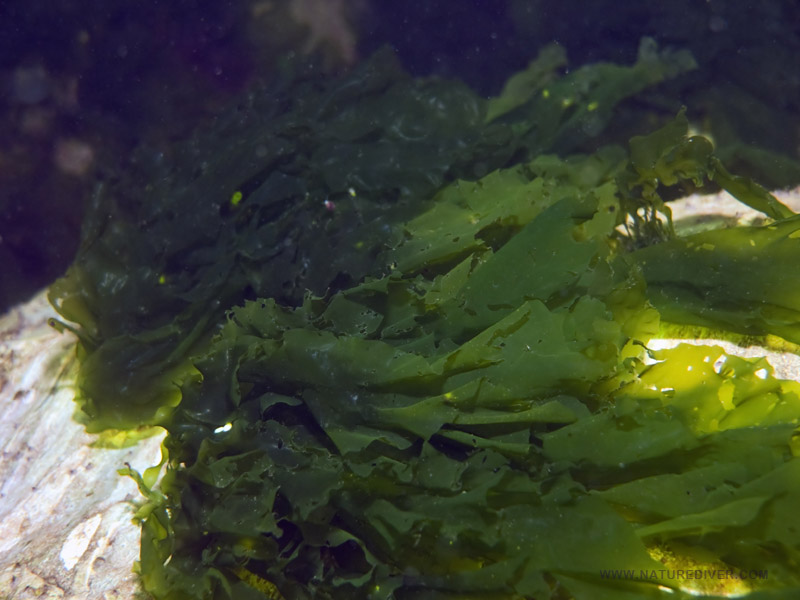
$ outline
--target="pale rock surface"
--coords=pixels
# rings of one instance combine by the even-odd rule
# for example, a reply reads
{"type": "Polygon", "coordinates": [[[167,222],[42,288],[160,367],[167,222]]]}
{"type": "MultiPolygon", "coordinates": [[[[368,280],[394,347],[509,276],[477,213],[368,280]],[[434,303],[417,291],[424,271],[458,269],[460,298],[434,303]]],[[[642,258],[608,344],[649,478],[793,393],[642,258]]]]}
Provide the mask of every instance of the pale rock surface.
{"type": "Polygon", "coordinates": [[[138,581],[131,569],[139,553],[139,529],[131,521],[134,502],[141,498],[133,481],[116,473],[127,461],[138,471],[160,462],[160,438],[148,438],[132,448],[118,450],[91,447],[94,438],[71,418],[74,411],[75,341],[71,334],[60,334],[46,324],[55,315],[43,292],[25,305],[16,308],[0,318],[0,444],[0,599],[126,600],[137,597],[138,581]]]}

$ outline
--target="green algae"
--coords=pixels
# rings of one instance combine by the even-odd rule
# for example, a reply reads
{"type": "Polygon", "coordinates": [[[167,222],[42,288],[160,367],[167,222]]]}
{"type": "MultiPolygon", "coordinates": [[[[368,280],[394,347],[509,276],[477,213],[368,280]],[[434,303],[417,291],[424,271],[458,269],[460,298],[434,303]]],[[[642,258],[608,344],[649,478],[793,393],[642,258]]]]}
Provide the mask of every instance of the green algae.
{"type": "Polygon", "coordinates": [[[83,254],[50,295],[64,316],[81,324],[83,362],[80,403],[91,429],[124,428],[153,423],[164,425],[166,474],[157,489],[154,470],[135,477],[148,500],[136,515],[142,524],[141,574],[144,587],[158,599],[289,598],[439,599],[452,598],[689,598],[684,577],[647,577],[665,568],[652,551],[660,543],[728,569],[768,571],[757,597],[780,598],[797,594],[799,481],[796,432],[800,411],[800,384],[775,379],[766,361],[733,358],[712,347],[649,351],[661,318],[793,340],[797,302],[791,278],[781,277],[796,255],[792,213],[755,185],[727,174],[703,138],[688,137],[684,113],[662,129],[631,141],[630,159],[619,147],[561,159],[542,150],[564,150],[602,126],[617,100],[689,64],[685,57],[658,55],[646,44],[638,66],[587,68],[560,79],[553,64],[536,63],[489,108],[459,85],[409,81],[379,57],[344,83],[273,117],[267,133],[242,138],[220,162],[185,180],[171,174],[151,205],[116,200],[117,218],[88,226],[83,254]],[[766,228],[715,231],[677,238],[661,193],[665,186],[713,180],[777,221],[766,228]],[[632,577],[608,579],[605,571],[631,569],[632,577]],[[569,102],[554,91],[583,90],[569,102]]]}

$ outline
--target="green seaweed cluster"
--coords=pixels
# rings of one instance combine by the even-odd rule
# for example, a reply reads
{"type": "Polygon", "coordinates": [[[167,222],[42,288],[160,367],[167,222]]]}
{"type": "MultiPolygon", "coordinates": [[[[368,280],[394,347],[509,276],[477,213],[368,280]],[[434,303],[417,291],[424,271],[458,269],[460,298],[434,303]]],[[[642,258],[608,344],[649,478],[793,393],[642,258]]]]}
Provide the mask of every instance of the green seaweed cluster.
{"type": "MultiPolygon", "coordinates": [[[[82,358],[78,401],[84,422],[94,431],[158,424],[168,429],[163,451],[167,471],[157,486],[158,466],[133,476],[147,498],[136,515],[143,527],[140,571],[144,588],[158,599],[366,599],[370,600],[680,598],[731,591],[710,574],[697,589],[674,565],[712,573],[769,573],[751,585],[753,598],[791,598],[800,592],[800,465],[796,432],[800,415],[800,384],[774,378],[766,360],[733,358],[714,346],[648,350],[661,319],[798,342],[799,289],[789,273],[800,250],[800,220],[761,188],[726,172],[703,137],[689,137],[684,113],[653,134],[631,140],[629,154],[617,146],[578,155],[574,152],[604,128],[620,100],[692,66],[687,55],[659,53],[646,41],[635,66],[596,65],[560,75],[564,57],[551,48],[509,82],[501,96],[486,102],[455,83],[410,80],[382,53],[345,81],[323,89],[313,80],[295,82],[289,91],[251,97],[251,110],[238,112],[184,149],[186,168],[163,172],[135,194],[121,185],[99,194],[78,260],[50,294],[64,318],[78,323],[82,358]],[[714,182],[772,219],[769,225],[676,236],[662,192],[665,187],[714,182]],[[210,142],[225,145],[213,162],[197,166],[197,148],[210,142]]],[[[144,157],[141,173],[166,168],[144,157]]]]}

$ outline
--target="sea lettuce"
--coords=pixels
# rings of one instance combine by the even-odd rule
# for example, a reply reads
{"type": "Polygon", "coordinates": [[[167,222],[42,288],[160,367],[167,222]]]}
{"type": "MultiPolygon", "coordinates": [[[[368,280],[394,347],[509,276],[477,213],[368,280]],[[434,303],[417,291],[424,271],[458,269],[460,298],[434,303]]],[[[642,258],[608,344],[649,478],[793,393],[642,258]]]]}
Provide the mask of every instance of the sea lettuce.
{"type": "MultiPolygon", "coordinates": [[[[80,323],[82,361],[79,402],[90,429],[127,428],[155,423],[165,426],[165,476],[155,486],[156,468],[141,475],[125,468],[147,497],[136,515],[143,527],[140,570],[144,588],[157,599],[345,599],[687,598],[697,591],[662,558],[722,571],[768,572],[753,598],[788,598],[800,593],[798,528],[800,384],[775,379],[764,359],[734,359],[718,348],[685,346],[656,352],[646,348],[663,319],[793,338],[798,304],[791,279],[780,275],[793,265],[796,216],[761,188],[727,173],[704,138],[688,137],[684,112],[663,128],[631,141],[629,154],[617,146],[561,157],[545,151],[569,151],[603,127],[620,99],[692,65],[683,54],[657,54],[648,41],[635,67],[598,66],[559,76],[560,56],[545,54],[489,104],[456,83],[409,80],[384,53],[327,90],[301,80],[289,95],[250,100],[256,116],[237,113],[207,137],[232,146],[219,160],[196,166],[196,144],[185,150],[189,166],[155,179],[148,198],[121,191],[97,198],[97,207],[111,205],[110,220],[90,215],[82,255],[50,295],[64,317],[80,323]],[[776,221],[764,228],[676,236],[663,190],[686,182],[718,184],[776,221]]],[[[721,595],[729,588],[712,584],[705,592],[721,595]]]]}

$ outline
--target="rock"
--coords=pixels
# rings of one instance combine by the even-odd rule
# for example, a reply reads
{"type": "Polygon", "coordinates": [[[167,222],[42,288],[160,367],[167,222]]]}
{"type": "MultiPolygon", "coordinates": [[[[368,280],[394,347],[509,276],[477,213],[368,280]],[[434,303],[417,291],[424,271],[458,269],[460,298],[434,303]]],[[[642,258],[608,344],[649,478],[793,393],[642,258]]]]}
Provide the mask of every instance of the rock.
{"type": "Polygon", "coordinates": [[[82,600],[135,598],[138,593],[138,581],[131,569],[139,553],[139,528],[131,522],[134,502],[140,498],[135,482],[116,473],[127,461],[137,470],[159,463],[161,437],[147,439],[128,449],[104,449],[90,445],[97,439],[72,419],[76,365],[74,336],[58,333],[48,325],[48,319],[56,315],[42,292],[27,304],[14,308],[0,319],[0,408],[4,417],[0,425],[0,588],[8,599],[55,598],[82,600]]]}

